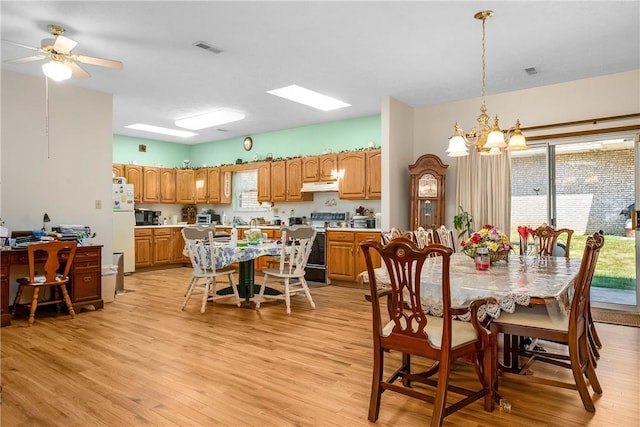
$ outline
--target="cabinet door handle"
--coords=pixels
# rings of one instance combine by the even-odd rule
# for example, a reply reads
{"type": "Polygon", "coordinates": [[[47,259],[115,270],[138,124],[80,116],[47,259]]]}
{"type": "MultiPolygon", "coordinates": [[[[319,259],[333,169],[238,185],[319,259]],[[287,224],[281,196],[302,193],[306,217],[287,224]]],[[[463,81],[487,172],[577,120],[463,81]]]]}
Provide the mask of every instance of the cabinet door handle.
{"type": "Polygon", "coordinates": [[[91,277],[87,276],[86,275],[83,279],[84,282],[87,283],[92,281],[91,277]]]}

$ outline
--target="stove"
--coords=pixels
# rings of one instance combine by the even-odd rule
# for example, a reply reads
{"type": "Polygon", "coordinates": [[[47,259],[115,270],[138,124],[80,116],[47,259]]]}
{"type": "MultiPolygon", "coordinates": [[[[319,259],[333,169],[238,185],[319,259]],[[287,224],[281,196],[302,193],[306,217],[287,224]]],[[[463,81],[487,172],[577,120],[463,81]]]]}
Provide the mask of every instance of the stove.
{"type": "Polygon", "coordinates": [[[348,221],[350,215],[346,212],[312,212],[309,221],[311,225],[316,231],[316,235],[308,261],[305,270],[305,280],[323,283],[330,284],[327,271],[326,236],[326,228],[333,227],[340,227],[348,221]]]}

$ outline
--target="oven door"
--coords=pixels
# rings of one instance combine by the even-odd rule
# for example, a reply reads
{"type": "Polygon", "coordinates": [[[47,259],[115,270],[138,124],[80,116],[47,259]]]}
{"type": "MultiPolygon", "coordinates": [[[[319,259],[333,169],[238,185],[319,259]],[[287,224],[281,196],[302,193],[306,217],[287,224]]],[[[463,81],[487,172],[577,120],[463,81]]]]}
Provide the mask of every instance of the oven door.
{"type": "Polygon", "coordinates": [[[326,234],[323,230],[322,232],[317,232],[305,270],[305,279],[308,281],[318,282],[328,284],[330,283],[328,278],[326,266],[326,234]]]}

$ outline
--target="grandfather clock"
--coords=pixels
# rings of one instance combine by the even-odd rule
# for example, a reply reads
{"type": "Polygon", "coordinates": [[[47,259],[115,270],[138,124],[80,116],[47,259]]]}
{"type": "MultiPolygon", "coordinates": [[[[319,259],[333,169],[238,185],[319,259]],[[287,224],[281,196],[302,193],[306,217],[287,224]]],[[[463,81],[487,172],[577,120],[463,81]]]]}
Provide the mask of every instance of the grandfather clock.
{"type": "Polygon", "coordinates": [[[416,230],[419,227],[434,229],[444,224],[445,206],[445,184],[446,172],[448,165],[443,164],[439,157],[431,154],[424,154],[415,163],[409,166],[411,185],[410,225],[412,230],[416,230]]]}

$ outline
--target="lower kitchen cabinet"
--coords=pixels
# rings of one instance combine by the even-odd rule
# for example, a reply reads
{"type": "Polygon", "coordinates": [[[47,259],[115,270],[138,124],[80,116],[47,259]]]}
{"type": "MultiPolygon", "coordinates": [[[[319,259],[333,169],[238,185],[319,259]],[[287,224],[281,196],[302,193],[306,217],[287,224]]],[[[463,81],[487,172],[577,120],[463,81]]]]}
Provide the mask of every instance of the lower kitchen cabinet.
{"type": "MultiPolygon", "coordinates": [[[[350,231],[328,231],[327,236],[328,274],[331,279],[347,281],[351,282],[356,281],[359,274],[366,270],[366,263],[360,246],[360,242],[370,240],[380,241],[380,232],[370,232],[350,231]]],[[[379,267],[381,263],[379,255],[374,254],[374,267],[379,267]]]]}
{"type": "Polygon", "coordinates": [[[182,228],[171,228],[171,242],[172,250],[171,263],[186,263],[190,264],[190,258],[183,254],[185,243],[184,239],[182,235],[182,228]]]}
{"type": "Polygon", "coordinates": [[[135,261],[136,267],[147,267],[168,264],[172,262],[171,228],[145,228],[135,230],[135,261]]]}

